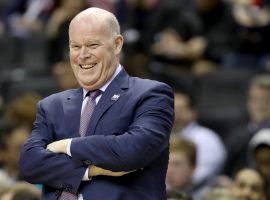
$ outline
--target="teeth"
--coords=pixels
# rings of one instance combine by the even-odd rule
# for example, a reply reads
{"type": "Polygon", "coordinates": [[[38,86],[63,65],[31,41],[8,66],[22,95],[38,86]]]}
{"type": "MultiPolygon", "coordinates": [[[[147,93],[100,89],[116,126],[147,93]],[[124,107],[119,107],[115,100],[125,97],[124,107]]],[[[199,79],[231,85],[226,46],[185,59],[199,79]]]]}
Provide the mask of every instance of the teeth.
{"type": "Polygon", "coordinates": [[[81,68],[85,69],[89,69],[95,66],[97,64],[84,64],[79,66],[81,66],[81,68]]]}

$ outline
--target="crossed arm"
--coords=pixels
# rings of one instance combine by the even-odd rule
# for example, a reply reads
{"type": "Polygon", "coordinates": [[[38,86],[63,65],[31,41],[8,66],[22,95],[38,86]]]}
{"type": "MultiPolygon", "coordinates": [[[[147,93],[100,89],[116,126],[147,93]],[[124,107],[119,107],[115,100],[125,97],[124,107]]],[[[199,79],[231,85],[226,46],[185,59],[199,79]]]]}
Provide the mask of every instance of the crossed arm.
{"type": "Polygon", "coordinates": [[[20,178],[34,184],[43,184],[52,188],[61,189],[67,184],[72,185],[72,189],[70,192],[76,193],[83,178],[87,168],[89,168],[88,172],[90,177],[101,175],[110,176],[121,176],[127,173],[125,172],[114,172],[94,166],[95,165],[88,166],[82,163],[81,161],[73,159],[69,156],[65,154],[61,153],[57,153],[47,149],[48,144],[52,143],[54,140],[54,129],[50,123],[46,119],[46,115],[42,103],[39,103],[39,107],[37,115],[37,119],[35,123],[34,128],[31,135],[25,144],[21,152],[20,159],[20,178]]]}
{"type": "MultiPolygon", "coordinates": [[[[98,167],[94,165],[90,165],[89,167],[88,165],[88,177],[92,177],[101,175],[106,176],[113,176],[117,177],[118,176],[122,176],[131,172],[115,172],[105,169],[98,167]]],[[[67,154],[67,149],[68,143],[70,143],[72,139],[65,139],[57,141],[50,143],[47,147],[47,149],[55,153],[60,153],[67,154]]]]}

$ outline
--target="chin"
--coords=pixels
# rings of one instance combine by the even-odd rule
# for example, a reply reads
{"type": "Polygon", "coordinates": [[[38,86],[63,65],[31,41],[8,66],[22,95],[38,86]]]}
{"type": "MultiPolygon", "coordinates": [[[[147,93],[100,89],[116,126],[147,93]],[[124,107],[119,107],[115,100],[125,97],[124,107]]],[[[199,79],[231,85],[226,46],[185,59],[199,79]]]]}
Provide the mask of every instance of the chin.
{"type": "Polygon", "coordinates": [[[89,91],[94,90],[100,88],[95,84],[81,84],[81,87],[89,91]]]}

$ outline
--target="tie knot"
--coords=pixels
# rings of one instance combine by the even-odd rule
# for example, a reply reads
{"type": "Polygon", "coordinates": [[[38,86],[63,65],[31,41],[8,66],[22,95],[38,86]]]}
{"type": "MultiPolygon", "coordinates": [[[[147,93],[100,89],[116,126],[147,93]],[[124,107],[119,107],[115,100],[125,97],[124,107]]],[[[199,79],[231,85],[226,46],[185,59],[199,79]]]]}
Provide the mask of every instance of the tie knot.
{"type": "Polygon", "coordinates": [[[88,94],[90,98],[94,99],[101,94],[102,91],[98,89],[97,90],[89,91],[88,94]]]}

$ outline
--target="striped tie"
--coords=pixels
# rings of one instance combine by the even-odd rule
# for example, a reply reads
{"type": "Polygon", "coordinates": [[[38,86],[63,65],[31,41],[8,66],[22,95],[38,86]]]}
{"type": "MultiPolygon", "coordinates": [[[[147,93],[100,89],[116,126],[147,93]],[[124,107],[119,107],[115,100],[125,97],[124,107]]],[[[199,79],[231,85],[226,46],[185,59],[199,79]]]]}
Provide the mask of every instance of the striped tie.
{"type": "MultiPolygon", "coordinates": [[[[86,133],[87,128],[93,112],[96,105],[95,98],[101,94],[101,90],[95,90],[91,92],[88,92],[86,96],[89,95],[88,101],[87,102],[85,106],[81,115],[79,133],[81,137],[84,137],[86,133]]],[[[65,191],[63,191],[59,199],[62,200],[77,200],[78,198],[77,194],[75,194],[65,191]]]]}

